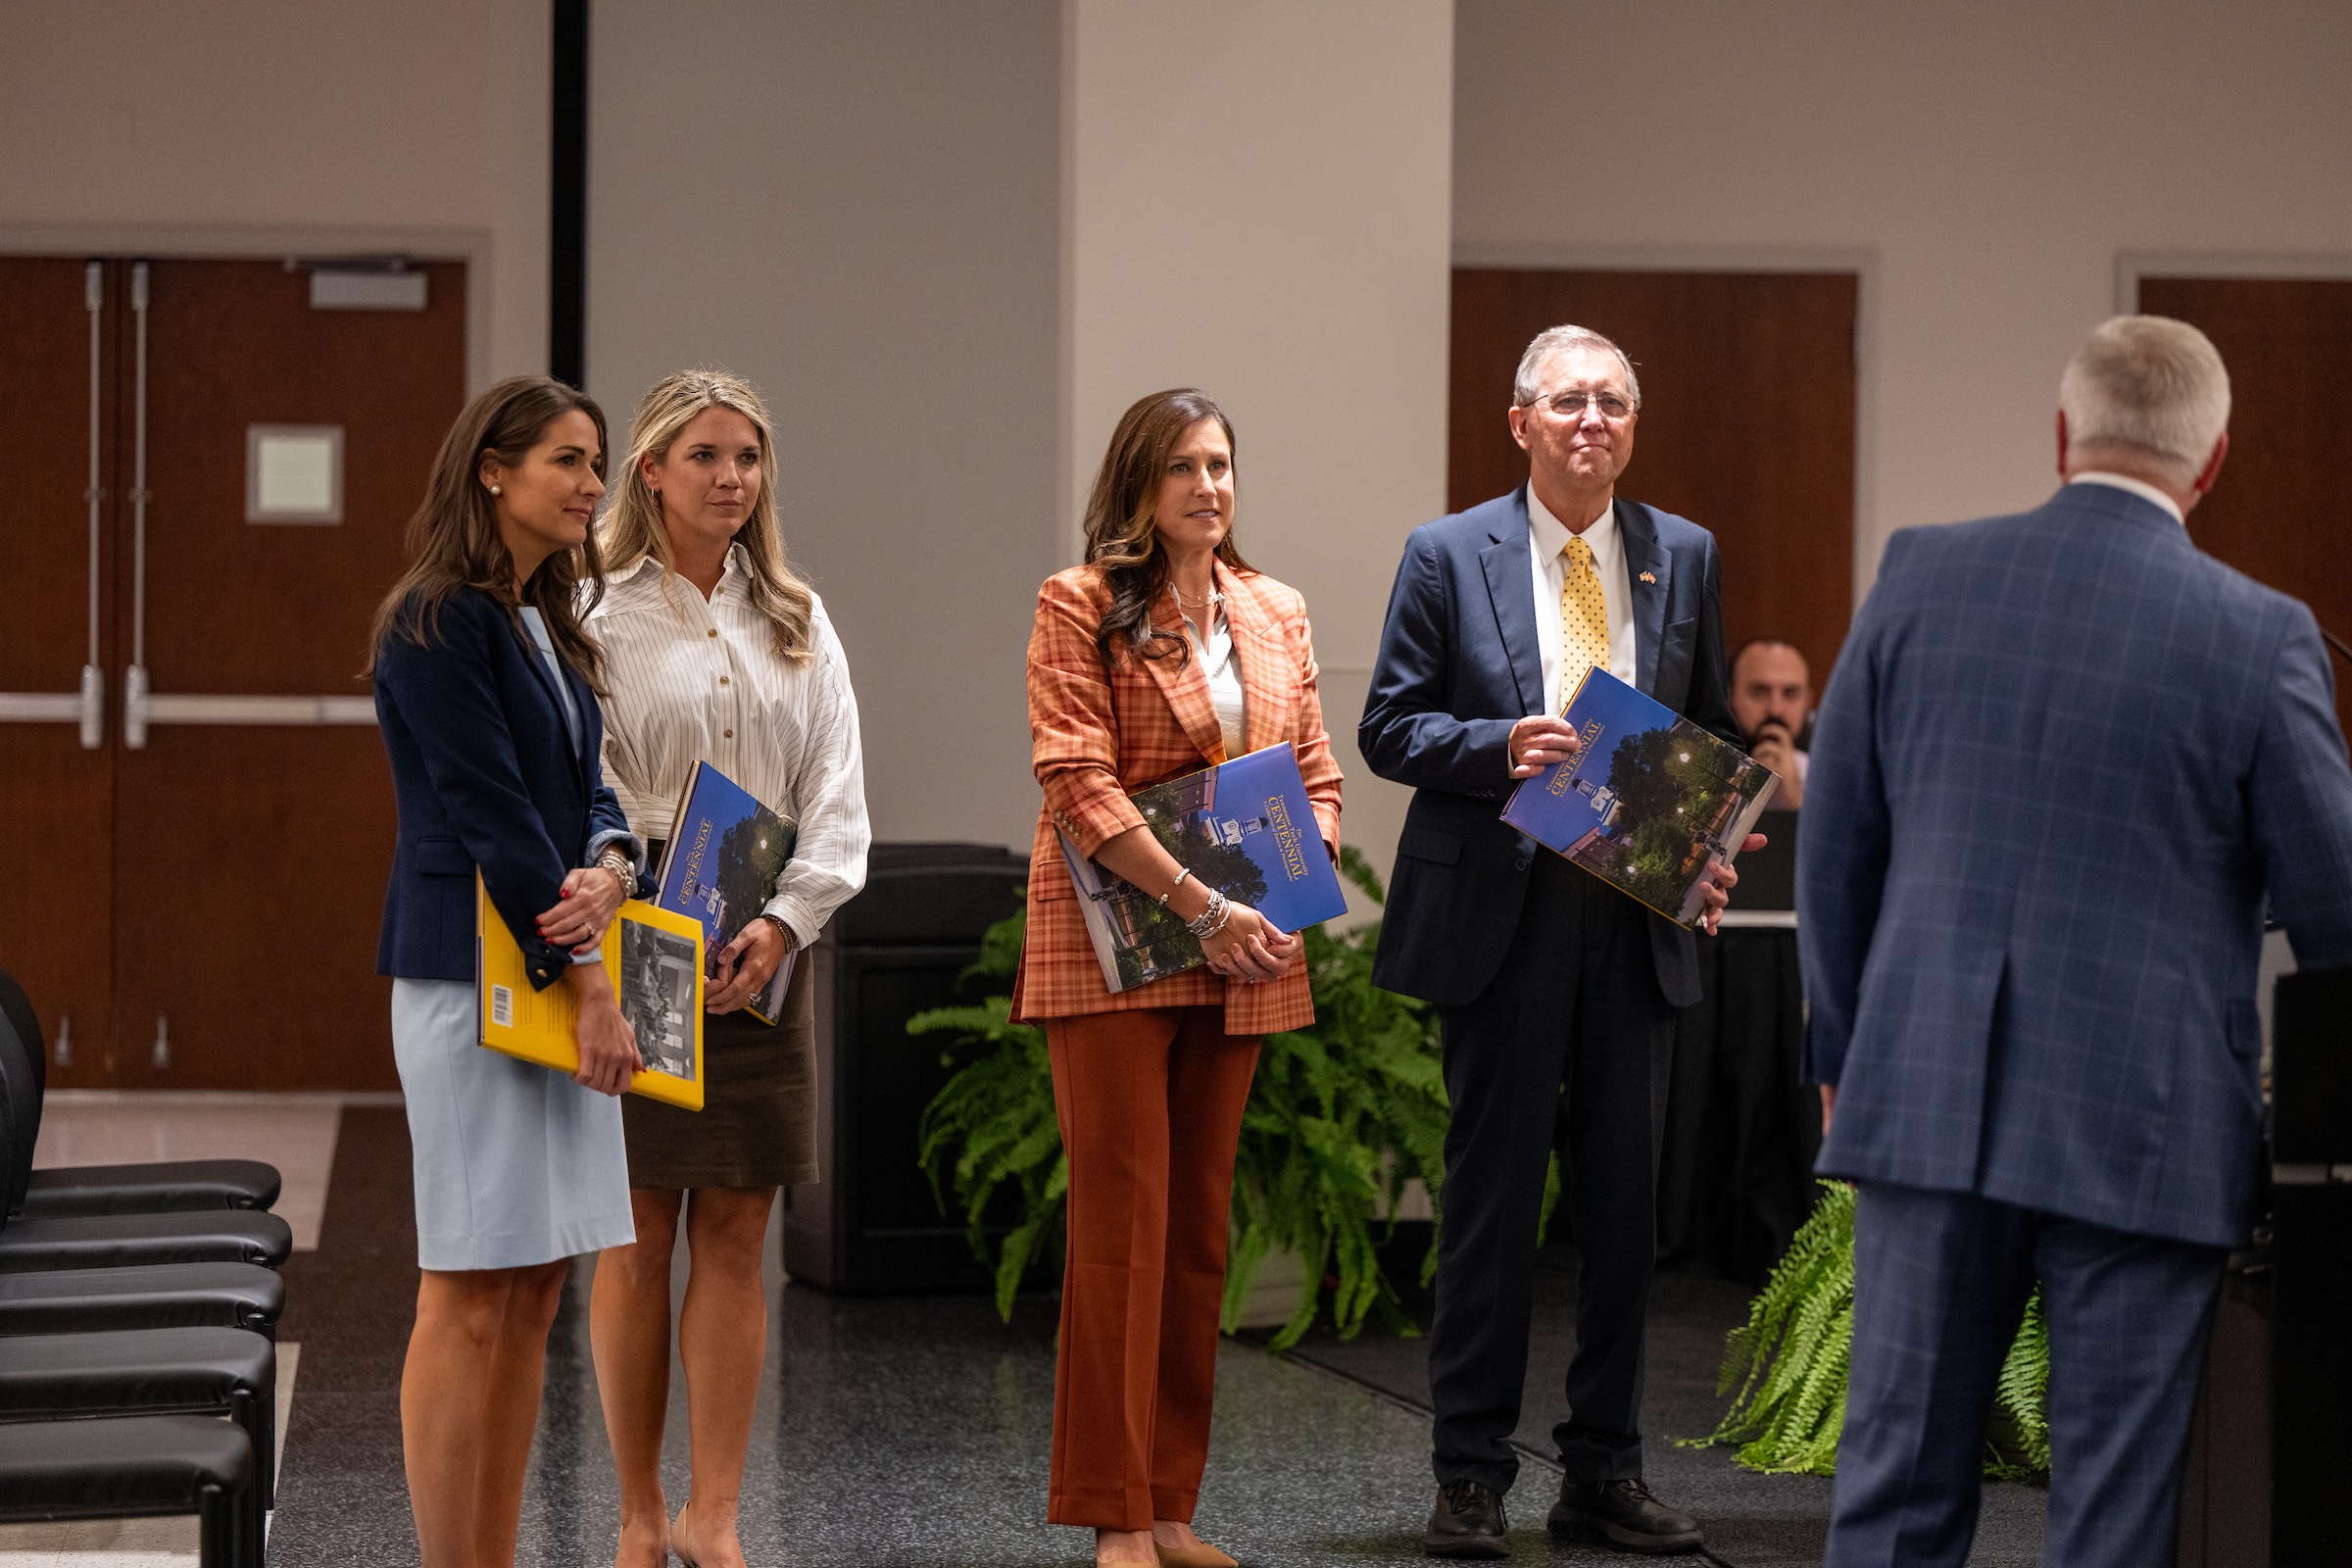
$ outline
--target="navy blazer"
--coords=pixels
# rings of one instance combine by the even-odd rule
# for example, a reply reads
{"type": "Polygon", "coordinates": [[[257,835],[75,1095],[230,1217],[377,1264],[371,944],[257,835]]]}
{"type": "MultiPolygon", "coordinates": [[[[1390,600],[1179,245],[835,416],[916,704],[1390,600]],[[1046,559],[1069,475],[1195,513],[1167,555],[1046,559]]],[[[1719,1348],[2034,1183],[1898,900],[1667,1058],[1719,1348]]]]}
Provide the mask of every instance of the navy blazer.
{"type": "Polygon", "coordinates": [[[538,938],[535,917],[556,906],[568,871],[590,862],[606,842],[624,840],[634,858],[642,853],[601,769],[602,716],[593,689],[566,664],[562,671],[577,705],[583,744],[574,748],[548,662],[514,613],[487,592],[468,586],[443,603],[429,647],[396,632],[379,648],[374,677],[376,710],[397,791],[398,837],[378,950],[378,972],[396,977],[470,981],[476,976],[474,876],[477,865],[493,904],[519,943],[534,987],[553,985],[571,961],[567,951],[538,938]]]}
{"type": "MultiPolygon", "coordinates": [[[[1358,735],[1359,750],[1376,775],[1413,787],[1380,936],[1373,979],[1384,988],[1445,1005],[1467,1005],[1494,980],[1516,929],[1538,845],[1498,817],[1512,787],[1505,741],[1514,722],[1546,710],[1533,592],[1529,513],[1524,485],[1510,494],[1423,525],[1411,534],[1396,580],[1358,735]]],[[[1719,606],[1719,562],[1711,534],[1682,517],[1620,499],[1614,503],[1636,620],[1637,687],[1704,728],[1740,744],[1728,698],[1719,606]]],[[[1689,1006],[1699,995],[1692,933],[1653,913],[1649,921],[1657,980],[1670,1004],[1689,1006]]]]}
{"type": "Polygon", "coordinates": [[[2114,487],[2082,482],[2027,514],[1895,533],[1828,687],[1813,738],[1797,888],[1811,1077],[1839,1089],[1821,1172],[1985,1197],[2128,1232],[2223,1248],[2246,1238],[2260,1157],[2260,1033],[2254,998],[2266,898],[2305,964],[2352,959],[2352,787],[2324,646],[2308,609],[2201,554],[2180,522],[2156,504],[2114,487]]]}

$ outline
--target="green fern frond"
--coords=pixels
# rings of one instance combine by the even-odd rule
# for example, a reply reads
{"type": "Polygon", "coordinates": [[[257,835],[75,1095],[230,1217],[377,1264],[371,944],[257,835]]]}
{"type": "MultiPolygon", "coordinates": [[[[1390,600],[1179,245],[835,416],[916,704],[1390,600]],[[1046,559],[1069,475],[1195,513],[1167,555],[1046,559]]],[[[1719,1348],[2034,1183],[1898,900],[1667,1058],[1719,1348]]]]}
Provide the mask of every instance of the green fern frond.
{"type": "MultiPolygon", "coordinates": [[[[1824,1181],[1823,1195],[1751,1302],[1747,1322],[1729,1332],[1717,1391],[1734,1396],[1716,1430],[1703,1439],[1680,1440],[1684,1446],[1735,1446],[1740,1465],[1768,1473],[1834,1474],[1846,1406],[1854,1309],[1853,1189],[1824,1181]]],[[[2030,1303],[1996,1383],[1986,1474],[1998,1480],[2035,1480],[2046,1476],[2050,1460],[2047,1424],[2048,1348],[2039,1294],[2030,1303]]]]}

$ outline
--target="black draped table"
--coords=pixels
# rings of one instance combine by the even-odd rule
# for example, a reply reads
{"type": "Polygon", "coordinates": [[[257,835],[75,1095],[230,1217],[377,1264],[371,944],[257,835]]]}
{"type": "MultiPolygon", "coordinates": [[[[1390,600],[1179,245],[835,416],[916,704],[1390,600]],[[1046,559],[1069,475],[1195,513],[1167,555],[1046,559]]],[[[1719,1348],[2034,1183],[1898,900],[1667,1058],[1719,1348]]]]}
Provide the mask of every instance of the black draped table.
{"type": "Polygon", "coordinates": [[[1718,937],[1698,939],[1702,999],[1680,1012],[1659,1170],[1659,1266],[1759,1283],[1813,1206],[1818,1189],[1810,1169],[1821,1140],[1818,1092],[1799,1080],[1802,1005],[1793,914],[1733,910],[1718,937]]]}

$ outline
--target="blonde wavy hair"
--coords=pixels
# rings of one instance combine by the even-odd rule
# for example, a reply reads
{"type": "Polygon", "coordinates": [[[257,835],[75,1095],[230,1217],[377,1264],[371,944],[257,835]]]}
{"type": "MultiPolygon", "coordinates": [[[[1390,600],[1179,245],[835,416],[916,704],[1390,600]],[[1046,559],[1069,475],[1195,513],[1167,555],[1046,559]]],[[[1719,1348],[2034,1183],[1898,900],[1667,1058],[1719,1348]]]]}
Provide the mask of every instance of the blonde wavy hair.
{"type": "Polygon", "coordinates": [[[672,373],[648,390],[632,419],[627,453],[615,478],[615,498],[601,518],[597,531],[607,576],[620,577],[650,557],[663,568],[663,595],[674,592],[675,564],[659,496],[646,481],[643,459],[662,463],[685,426],[706,409],[724,408],[745,416],[756,432],[761,470],[758,496],[732,542],[743,551],[750,577],[749,598],[770,622],[776,654],[798,664],[812,658],[812,590],[789,565],[774,497],[775,462],[771,418],[762,399],[750,383],[723,370],[698,369],[672,373]]]}

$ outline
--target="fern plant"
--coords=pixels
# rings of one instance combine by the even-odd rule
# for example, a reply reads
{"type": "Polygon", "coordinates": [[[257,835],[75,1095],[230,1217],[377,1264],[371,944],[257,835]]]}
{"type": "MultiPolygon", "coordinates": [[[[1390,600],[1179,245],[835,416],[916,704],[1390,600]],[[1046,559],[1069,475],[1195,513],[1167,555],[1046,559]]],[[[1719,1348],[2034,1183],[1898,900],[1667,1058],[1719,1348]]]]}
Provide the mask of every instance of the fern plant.
{"type": "MultiPolygon", "coordinates": [[[[919,1126],[918,1154],[943,1212],[947,1210],[946,1185],[955,1191],[974,1252],[988,1262],[985,1217],[1004,1189],[1015,1194],[1019,1220],[999,1247],[994,1263],[996,1302],[1001,1316],[1008,1320],[1020,1282],[1034,1260],[1061,1258],[1068,1167],[1056,1120],[1044,1029],[1010,1020],[1010,996],[998,994],[974,1005],[934,1009],[915,1015],[906,1026],[910,1034],[947,1033],[954,1041],[942,1061],[950,1061],[960,1049],[973,1056],[928,1103],[919,1126]]],[[[981,956],[961,979],[1009,979],[1017,968],[1025,923],[1025,911],[992,925],[983,937],[981,956]]]]}
{"type": "MultiPolygon", "coordinates": [[[[1738,1392],[1717,1430],[1686,1446],[1740,1445],[1736,1458],[1745,1467],[1768,1473],[1834,1474],[1846,1404],[1854,1305],[1853,1229],[1854,1189],[1825,1180],[1823,1197],[1752,1302],[1747,1322],[1730,1333],[1717,1393],[1738,1392]]],[[[1997,1380],[1984,1467],[1993,1479],[2028,1481],[2046,1478],[2050,1460],[2046,1408],[2049,1363],[2039,1293],[2033,1298],[1997,1380]]]]}
{"type": "MultiPolygon", "coordinates": [[[[1424,1004],[1375,988],[1370,979],[1377,922],[1334,934],[1319,925],[1302,934],[1317,1021],[1309,1028],[1267,1037],[1245,1111],[1232,1203],[1233,1240],[1222,1317],[1232,1330],[1255,1270],[1272,1250],[1294,1250],[1305,1263],[1309,1288],[1270,1344],[1285,1349],[1307,1331],[1329,1299],[1331,1322],[1343,1338],[1352,1338],[1369,1318],[1411,1334],[1378,1250],[1395,1233],[1396,1201],[1408,1180],[1421,1179],[1436,1201],[1443,1189],[1443,1144],[1448,1115],[1433,1020],[1424,1004]]],[[[976,1253],[994,1266],[998,1310],[1008,1318],[1016,1290],[1030,1266],[1057,1263],[1063,1248],[1067,1167],[1057,1131],[1043,1029],[1009,1021],[1009,997],[994,994],[975,1005],[932,1010],[908,1021],[909,1032],[949,1036],[945,1060],[966,1059],[923,1115],[918,1152],[944,1212],[952,1191],[976,1253]],[[1012,1210],[1015,1224],[990,1258],[986,1220],[993,1208],[1012,1210]]],[[[972,977],[1009,980],[1017,965],[1024,916],[1017,914],[990,929],[972,977]]],[[[1377,874],[1356,851],[1343,850],[1341,871],[1376,904],[1385,898],[1377,874]]],[[[1437,1263],[1434,1238],[1418,1271],[1425,1285],[1437,1263]]]]}

